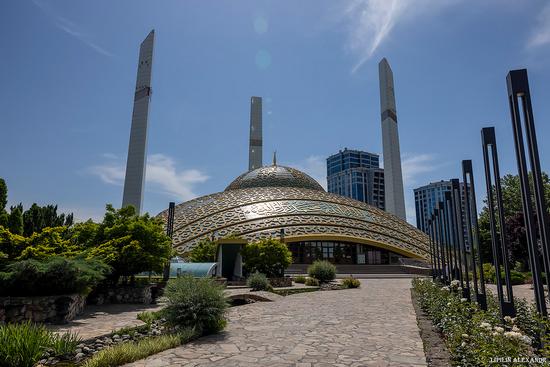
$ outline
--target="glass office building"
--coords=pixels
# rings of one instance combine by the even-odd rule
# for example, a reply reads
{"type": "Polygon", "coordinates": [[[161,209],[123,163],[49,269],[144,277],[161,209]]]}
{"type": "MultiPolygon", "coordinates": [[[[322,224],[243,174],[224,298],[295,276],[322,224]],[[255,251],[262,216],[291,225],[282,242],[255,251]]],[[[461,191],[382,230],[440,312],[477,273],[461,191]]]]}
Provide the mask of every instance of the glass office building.
{"type": "MultiPolygon", "coordinates": [[[[446,192],[451,192],[451,181],[445,181],[443,180],[438,182],[434,182],[424,186],[414,189],[415,204],[417,228],[428,234],[429,221],[437,203],[444,201],[446,192]]],[[[464,184],[460,182],[460,187],[462,199],[461,206],[462,215],[464,224],[465,218],[464,213],[464,184]]],[[[467,247],[469,245],[467,241],[465,223],[463,227],[467,247]]]]}
{"type": "Polygon", "coordinates": [[[384,171],[379,166],[379,155],[357,150],[350,150],[346,148],[327,158],[327,182],[328,192],[348,197],[371,205],[383,210],[385,209],[384,190],[384,171]]]}

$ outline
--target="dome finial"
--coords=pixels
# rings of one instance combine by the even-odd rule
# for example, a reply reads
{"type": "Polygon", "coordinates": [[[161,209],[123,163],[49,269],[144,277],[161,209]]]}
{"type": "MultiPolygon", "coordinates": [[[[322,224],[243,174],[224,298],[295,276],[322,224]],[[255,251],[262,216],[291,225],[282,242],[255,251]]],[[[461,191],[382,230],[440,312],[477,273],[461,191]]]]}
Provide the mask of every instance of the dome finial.
{"type": "Polygon", "coordinates": [[[276,155],[276,151],[274,151],[273,156],[273,166],[276,166],[277,164],[276,155]]]}

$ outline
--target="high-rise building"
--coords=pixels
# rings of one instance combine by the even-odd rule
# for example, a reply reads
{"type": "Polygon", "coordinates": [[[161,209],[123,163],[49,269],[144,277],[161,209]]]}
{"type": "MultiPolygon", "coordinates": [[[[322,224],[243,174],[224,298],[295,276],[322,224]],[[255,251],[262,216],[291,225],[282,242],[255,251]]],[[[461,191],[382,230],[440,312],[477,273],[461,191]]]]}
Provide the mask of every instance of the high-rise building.
{"type": "Polygon", "coordinates": [[[385,180],[385,203],[386,211],[406,220],[405,204],[399,141],[394,88],[393,73],[387,60],[384,57],[379,64],[380,101],[384,166],[385,180]]]}
{"type": "Polygon", "coordinates": [[[385,209],[384,185],[384,170],[379,167],[379,155],[357,150],[348,150],[347,148],[327,158],[327,174],[328,192],[337,194],[348,197],[367,203],[383,210],[385,209]]]}
{"type": "Polygon", "coordinates": [[[262,97],[251,97],[250,116],[250,128],[249,151],[249,171],[263,166],[262,154],[262,148],[263,144],[262,137],[262,97]]]}
{"type": "Polygon", "coordinates": [[[129,145],[122,203],[122,208],[130,205],[134,206],[137,212],[140,213],[143,199],[143,194],[146,170],[147,135],[148,121],[149,105],[151,94],[151,82],[153,55],[154,37],[154,30],[152,30],[142,43],[140,47],[133,111],[129,145]]]}
{"type": "MultiPolygon", "coordinates": [[[[452,182],[449,180],[442,180],[438,182],[433,182],[427,185],[414,189],[414,193],[416,216],[417,228],[428,234],[429,232],[429,220],[431,219],[431,215],[438,202],[443,202],[445,199],[445,192],[452,192],[452,182]]],[[[460,182],[461,199],[461,210],[463,222],[463,228],[464,234],[466,234],[465,219],[464,183],[460,182]]],[[[466,246],[468,246],[468,241],[466,236],[464,236],[466,246]]]]}

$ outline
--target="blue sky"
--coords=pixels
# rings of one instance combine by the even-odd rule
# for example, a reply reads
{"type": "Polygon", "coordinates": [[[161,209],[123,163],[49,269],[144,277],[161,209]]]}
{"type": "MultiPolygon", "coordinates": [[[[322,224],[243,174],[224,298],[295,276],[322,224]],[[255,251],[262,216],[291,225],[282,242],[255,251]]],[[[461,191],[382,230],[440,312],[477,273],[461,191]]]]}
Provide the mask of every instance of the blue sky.
{"type": "Polygon", "coordinates": [[[6,0],[0,6],[0,174],[8,183],[10,204],[55,203],[80,219],[101,218],[105,203],[120,205],[131,118],[139,44],[153,27],[156,33],[148,148],[149,155],[144,209],[155,215],[171,201],[179,202],[224,189],[233,178],[246,170],[250,95],[264,97],[264,164],[276,149],[279,163],[302,169],[326,185],[325,158],[345,147],[382,153],[377,63],[387,56],[394,73],[409,222],[415,223],[412,188],[434,181],[459,176],[461,159],[473,159],[479,196],[484,196],[480,139],[480,127],[496,125],[502,173],[516,173],[505,78],[509,69],[528,68],[543,170],[550,171],[550,27],[550,3],[542,0],[492,0],[222,1],[90,1],[6,0]]]}

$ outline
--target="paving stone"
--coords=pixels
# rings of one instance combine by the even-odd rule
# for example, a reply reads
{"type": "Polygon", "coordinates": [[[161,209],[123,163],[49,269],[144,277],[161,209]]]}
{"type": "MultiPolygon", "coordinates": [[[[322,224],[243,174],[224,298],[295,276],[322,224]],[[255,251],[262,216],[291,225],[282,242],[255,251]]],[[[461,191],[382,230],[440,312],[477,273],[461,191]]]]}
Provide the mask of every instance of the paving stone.
{"type": "Polygon", "coordinates": [[[301,367],[334,366],[346,367],[355,366],[427,366],[410,296],[411,279],[365,279],[359,289],[305,293],[279,298],[271,302],[259,302],[231,308],[228,312],[228,325],[226,331],[217,335],[208,336],[177,348],[165,351],[141,361],[130,363],[126,367],[156,366],[218,366],[229,367],[288,366],[301,367]]]}

